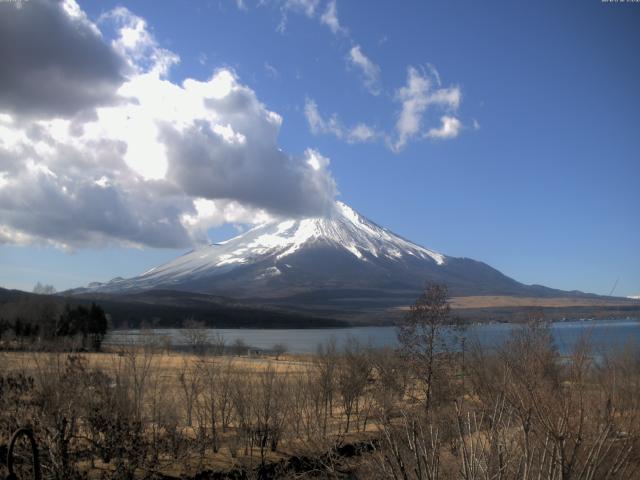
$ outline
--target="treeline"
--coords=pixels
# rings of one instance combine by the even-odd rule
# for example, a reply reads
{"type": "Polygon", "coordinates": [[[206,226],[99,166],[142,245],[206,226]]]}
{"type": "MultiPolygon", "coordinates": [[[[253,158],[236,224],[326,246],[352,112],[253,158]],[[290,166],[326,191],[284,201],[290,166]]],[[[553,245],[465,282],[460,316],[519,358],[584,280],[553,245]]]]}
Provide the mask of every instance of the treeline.
{"type": "Polygon", "coordinates": [[[144,293],[118,296],[110,295],[85,295],[78,297],[78,301],[94,301],[102,305],[109,314],[114,328],[132,329],[144,327],[155,328],[181,328],[185,319],[192,319],[210,328],[320,328],[349,326],[347,321],[267,308],[259,305],[253,306],[237,303],[231,300],[202,294],[172,291],[149,291],[144,293]]]}
{"type": "MultiPolygon", "coordinates": [[[[115,329],[158,328],[181,328],[185,319],[194,319],[209,328],[312,328],[343,327],[350,326],[347,321],[267,308],[260,305],[253,306],[239,303],[231,299],[202,294],[176,291],[154,291],[124,295],[94,294],[81,294],[69,296],[30,293],[0,288],[0,318],[13,321],[18,317],[32,324],[39,323],[41,318],[59,315],[67,303],[74,305],[83,305],[88,308],[93,303],[100,305],[109,316],[111,327],[115,329]]],[[[46,286],[36,286],[35,290],[49,292],[46,286]]]]}
{"type": "Polygon", "coordinates": [[[20,348],[35,344],[57,347],[66,346],[73,349],[94,350],[99,350],[108,328],[108,320],[103,308],[93,302],[90,306],[78,305],[72,306],[68,304],[62,306],[57,302],[50,302],[45,299],[40,302],[31,300],[24,300],[15,309],[5,307],[0,313],[0,341],[5,348],[16,345],[20,348]]]}

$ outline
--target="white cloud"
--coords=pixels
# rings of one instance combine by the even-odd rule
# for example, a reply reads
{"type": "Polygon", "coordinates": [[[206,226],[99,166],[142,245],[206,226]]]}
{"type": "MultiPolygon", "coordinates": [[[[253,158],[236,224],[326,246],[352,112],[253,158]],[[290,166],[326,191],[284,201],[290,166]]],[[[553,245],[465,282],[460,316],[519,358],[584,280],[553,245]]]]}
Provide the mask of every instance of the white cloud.
{"type": "MultiPolygon", "coordinates": [[[[283,34],[286,30],[289,18],[289,14],[295,14],[302,15],[310,19],[316,19],[323,25],[327,26],[334,35],[341,34],[349,36],[348,29],[341,24],[338,15],[336,0],[327,0],[324,9],[321,14],[319,8],[322,0],[258,0],[257,6],[276,8],[280,10],[280,21],[276,27],[276,31],[283,34]]],[[[238,0],[238,9],[247,10],[246,5],[243,0],[238,0]]]]}
{"type": "Polygon", "coordinates": [[[368,91],[373,95],[380,95],[380,70],[379,66],[372,62],[362,51],[360,45],[355,45],[349,52],[348,60],[349,64],[358,68],[361,72],[364,84],[368,91]]]}
{"type": "MultiPolygon", "coordinates": [[[[304,112],[312,134],[328,134],[350,143],[370,142],[384,139],[387,146],[395,153],[400,152],[410,140],[423,138],[440,139],[451,139],[457,137],[463,129],[462,123],[455,114],[461,103],[462,95],[458,86],[442,87],[440,77],[433,66],[428,65],[426,70],[419,70],[414,67],[408,67],[406,85],[397,90],[395,98],[402,106],[395,123],[395,132],[391,134],[383,133],[363,123],[359,123],[353,127],[345,127],[336,113],[326,118],[321,114],[315,101],[307,97],[305,103],[304,112]],[[440,123],[435,126],[428,125],[436,121],[440,123]],[[437,117],[432,114],[439,113],[437,117]]],[[[476,121],[473,128],[480,128],[476,121]]]]}
{"type": "Polygon", "coordinates": [[[462,127],[460,120],[455,117],[445,115],[441,117],[441,123],[440,127],[432,128],[427,132],[426,136],[427,138],[442,139],[449,139],[457,137],[462,127]]]}
{"type": "Polygon", "coordinates": [[[379,137],[379,134],[371,127],[362,122],[351,128],[345,127],[339,119],[336,113],[325,120],[319,112],[316,102],[312,99],[306,98],[304,112],[312,134],[329,134],[333,135],[339,139],[345,140],[349,143],[363,143],[373,141],[379,137]]]}
{"type": "MultiPolygon", "coordinates": [[[[39,115],[16,120],[22,111],[0,110],[0,243],[45,243],[68,249],[112,243],[161,247],[181,247],[207,241],[206,228],[226,222],[258,222],[272,215],[292,215],[321,214],[333,205],[336,189],[327,158],[308,150],[297,156],[287,154],[278,147],[277,140],[282,118],[265,107],[252,89],[242,84],[234,72],[228,69],[217,70],[208,80],[185,79],[180,85],[167,79],[170,68],[179,60],[174,53],[160,47],[143,20],[121,7],[102,17],[101,24],[116,25],[117,35],[112,45],[104,47],[124,58],[129,67],[116,93],[119,103],[93,106],[94,114],[49,118],[47,109],[39,115]]],[[[50,8],[48,3],[28,2],[36,8],[50,8]]],[[[6,93],[17,98],[25,93],[19,89],[6,93]]]]}
{"type": "MultiPolygon", "coordinates": [[[[448,112],[455,112],[461,103],[461,90],[457,87],[441,88],[439,76],[433,73],[430,75],[411,66],[407,70],[407,83],[396,92],[396,98],[401,104],[401,109],[396,122],[396,140],[389,142],[391,149],[397,152],[401,150],[408,141],[419,134],[423,126],[423,118],[428,108],[433,106],[448,112]],[[433,78],[436,82],[436,89],[433,85],[433,78]]],[[[449,120],[446,126],[450,129],[446,132],[459,131],[455,127],[456,122],[449,120]]],[[[427,136],[436,136],[438,129],[429,129],[427,136]],[[430,135],[429,132],[435,132],[430,135]]],[[[441,129],[445,127],[444,122],[441,129]]]]}
{"type": "Polygon", "coordinates": [[[367,125],[363,123],[359,123],[348,132],[347,137],[347,141],[350,143],[360,143],[372,141],[376,139],[379,135],[376,131],[367,125]]]}
{"type": "Polygon", "coordinates": [[[274,2],[280,6],[281,18],[276,30],[281,33],[285,32],[288,19],[288,13],[292,12],[302,14],[309,18],[311,18],[315,16],[317,8],[320,2],[319,0],[277,0],[274,2]]]}
{"type": "Polygon", "coordinates": [[[324,12],[320,18],[320,22],[325,25],[331,30],[333,34],[346,33],[346,29],[340,25],[338,17],[337,9],[336,0],[330,0],[327,4],[326,8],[324,12]]]}
{"type": "Polygon", "coordinates": [[[149,31],[146,20],[133,14],[124,7],[117,7],[101,16],[101,21],[112,20],[117,27],[119,35],[112,43],[113,48],[127,58],[132,69],[138,72],[152,72],[162,76],[166,75],[171,67],[180,61],[179,56],[172,52],[159,46],[156,40],[149,31]]]}
{"type": "Polygon", "coordinates": [[[396,128],[398,135],[398,139],[393,149],[399,150],[406,144],[407,140],[418,132],[421,126],[422,115],[428,106],[428,92],[431,86],[430,80],[419,74],[415,68],[409,67],[406,85],[397,91],[396,97],[402,104],[402,109],[396,124],[396,128]]]}
{"type": "Polygon", "coordinates": [[[343,138],[343,133],[336,116],[335,115],[326,120],[321,115],[318,110],[317,104],[313,99],[307,98],[305,101],[305,115],[313,134],[323,134],[330,133],[340,138],[343,138]]]}
{"type": "Polygon", "coordinates": [[[265,71],[266,71],[268,76],[275,79],[279,77],[279,71],[272,65],[268,62],[265,61],[264,65],[265,71]]]}
{"type": "Polygon", "coordinates": [[[308,17],[313,17],[319,4],[319,0],[284,0],[282,9],[300,12],[304,14],[308,17]]]}
{"type": "Polygon", "coordinates": [[[204,198],[194,198],[195,213],[185,213],[182,217],[182,223],[189,226],[192,231],[202,231],[228,223],[243,224],[261,224],[274,218],[265,210],[252,208],[232,200],[212,200],[204,198]]]}

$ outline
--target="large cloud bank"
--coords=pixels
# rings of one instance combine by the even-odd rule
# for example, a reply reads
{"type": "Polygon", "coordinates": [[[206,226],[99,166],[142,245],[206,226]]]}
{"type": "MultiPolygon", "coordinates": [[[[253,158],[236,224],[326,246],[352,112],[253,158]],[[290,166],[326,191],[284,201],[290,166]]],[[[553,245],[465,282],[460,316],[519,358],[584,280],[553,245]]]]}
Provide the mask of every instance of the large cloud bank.
{"type": "Polygon", "coordinates": [[[273,215],[288,216],[322,214],[332,207],[336,189],[326,158],[310,148],[297,157],[284,152],[276,145],[282,118],[262,105],[254,91],[242,84],[232,70],[218,69],[206,82],[188,78],[178,85],[166,78],[171,66],[180,60],[176,54],[160,47],[142,19],[121,7],[103,16],[99,25],[114,27],[117,35],[107,42],[97,25],[89,20],[74,1],[33,0],[19,3],[0,3],[0,138],[0,243],[45,243],[68,249],[114,243],[136,246],[185,247],[207,241],[206,229],[227,222],[257,223],[273,215]]]}
{"type": "Polygon", "coordinates": [[[75,4],[33,1],[28,2],[0,2],[0,57],[2,64],[0,71],[0,105],[3,110],[22,115],[31,114],[44,117],[56,115],[68,116],[88,108],[113,101],[117,90],[123,80],[124,61],[109,45],[104,42],[98,30],[75,4]]]}

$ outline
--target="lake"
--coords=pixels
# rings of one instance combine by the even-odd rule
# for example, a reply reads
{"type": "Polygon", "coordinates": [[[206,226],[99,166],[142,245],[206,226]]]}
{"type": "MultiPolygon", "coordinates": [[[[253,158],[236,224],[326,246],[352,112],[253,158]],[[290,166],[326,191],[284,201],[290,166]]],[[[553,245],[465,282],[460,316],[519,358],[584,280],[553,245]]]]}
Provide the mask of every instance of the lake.
{"type": "MultiPolygon", "coordinates": [[[[333,338],[340,347],[350,336],[363,343],[378,347],[397,345],[396,332],[395,327],[352,327],[350,328],[304,329],[210,329],[206,330],[210,337],[220,333],[228,345],[241,338],[246,344],[259,349],[269,349],[276,343],[285,344],[291,353],[314,353],[319,345],[327,342],[333,338]]],[[[592,320],[557,322],[550,325],[555,343],[561,353],[569,353],[583,335],[588,335],[595,351],[608,351],[622,348],[629,343],[640,345],[640,319],[629,319],[620,320],[592,320]]],[[[155,329],[150,331],[132,330],[118,330],[110,332],[105,339],[106,345],[120,345],[141,343],[151,337],[158,340],[168,337],[174,346],[186,345],[187,341],[181,329],[155,329]]],[[[504,323],[493,323],[469,326],[465,335],[468,341],[479,341],[483,346],[491,347],[499,345],[506,340],[517,325],[504,323]]]]}

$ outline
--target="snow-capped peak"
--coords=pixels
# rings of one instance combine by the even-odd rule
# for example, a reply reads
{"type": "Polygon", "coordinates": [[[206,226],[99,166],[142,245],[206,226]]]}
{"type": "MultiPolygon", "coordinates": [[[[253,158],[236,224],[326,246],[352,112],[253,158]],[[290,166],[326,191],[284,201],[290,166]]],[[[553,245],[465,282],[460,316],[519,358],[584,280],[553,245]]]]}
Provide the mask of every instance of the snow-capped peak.
{"type": "MultiPolygon", "coordinates": [[[[445,257],[441,254],[419,246],[407,241],[370,221],[342,202],[336,202],[334,210],[327,217],[316,217],[294,220],[277,221],[265,224],[253,231],[259,235],[247,244],[250,250],[263,252],[267,249],[279,249],[276,255],[279,260],[294,253],[310,242],[326,242],[345,249],[359,259],[366,260],[366,253],[376,257],[383,256],[394,258],[399,258],[405,255],[411,255],[423,258],[430,257],[439,265],[443,264],[445,257]]],[[[245,249],[241,248],[235,252],[244,258],[245,249]]],[[[228,257],[227,261],[234,257],[228,257]]]]}
{"type": "Polygon", "coordinates": [[[363,263],[381,260],[395,262],[414,259],[425,261],[440,266],[446,262],[446,256],[417,245],[400,237],[370,221],[342,202],[336,202],[332,211],[327,216],[269,221],[229,240],[199,248],[158,267],[154,268],[131,280],[124,280],[117,285],[109,284],[115,288],[152,288],[158,285],[169,285],[193,279],[208,277],[226,273],[238,267],[268,260],[269,265],[259,276],[263,278],[281,274],[275,263],[286,263],[286,258],[307,247],[321,246],[344,250],[363,263]]]}

